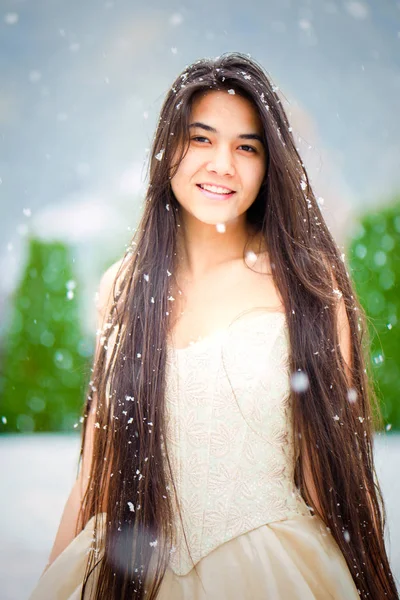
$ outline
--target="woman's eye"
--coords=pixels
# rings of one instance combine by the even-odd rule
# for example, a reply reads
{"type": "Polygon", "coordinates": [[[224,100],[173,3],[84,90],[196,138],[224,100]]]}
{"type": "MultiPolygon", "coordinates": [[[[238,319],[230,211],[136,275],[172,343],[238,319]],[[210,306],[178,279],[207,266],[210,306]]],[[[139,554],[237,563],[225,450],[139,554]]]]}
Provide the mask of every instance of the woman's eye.
{"type": "Polygon", "coordinates": [[[193,137],[192,140],[197,141],[201,141],[206,140],[204,141],[209,141],[208,138],[201,136],[195,136],[197,137],[193,137]]]}
{"type": "Polygon", "coordinates": [[[240,147],[246,149],[246,152],[251,152],[249,153],[254,152],[252,153],[256,152],[255,148],[251,147],[253,146],[245,145],[243,145],[240,147]]]}
{"type": "MultiPolygon", "coordinates": [[[[190,139],[197,142],[204,143],[210,142],[211,141],[207,138],[203,136],[195,136],[190,139]]],[[[256,153],[257,151],[254,147],[247,145],[242,145],[238,147],[242,149],[243,149],[248,153],[256,153]]]]}

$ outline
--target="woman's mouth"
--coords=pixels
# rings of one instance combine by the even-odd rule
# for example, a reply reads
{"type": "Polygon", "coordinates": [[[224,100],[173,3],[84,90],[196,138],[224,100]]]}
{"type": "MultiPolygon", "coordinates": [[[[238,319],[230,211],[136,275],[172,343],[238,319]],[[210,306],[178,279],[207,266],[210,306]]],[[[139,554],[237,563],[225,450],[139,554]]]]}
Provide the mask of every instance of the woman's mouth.
{"type": "Polygon", "coordinates": [[[197,184],[197,186],[202,193],[206,196],[212,199],[222,200],[226,200],[230,198],[234,195],[235,191],[233,191],[223,187],[210,185],[206,184],[197,184]]]}

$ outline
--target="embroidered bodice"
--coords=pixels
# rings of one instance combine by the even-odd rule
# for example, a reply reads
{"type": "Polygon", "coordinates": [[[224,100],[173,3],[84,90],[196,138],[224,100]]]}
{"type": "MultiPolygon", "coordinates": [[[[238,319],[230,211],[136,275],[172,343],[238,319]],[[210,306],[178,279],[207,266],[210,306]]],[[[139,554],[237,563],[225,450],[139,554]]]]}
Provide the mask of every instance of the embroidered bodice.
{"type": "Polygon", "coordinates": [[[182,349],[169,347],[167,365],[166,408],[166,444],[182,515],[188,546],[186,545],[179,516],[176,509],[175,524],[176,538],[169,565],[177,575],[184,575],[201,559],[224,542],[269,522],[285,519],[298,514],[308,515],[309,511],[294,483],[294,458],[292,421],[289,398],[290,384],[288,366],[288,332],[284,313],[263,312],[237,319],[228,329],[215,332],[201,341],[182,349]]]}

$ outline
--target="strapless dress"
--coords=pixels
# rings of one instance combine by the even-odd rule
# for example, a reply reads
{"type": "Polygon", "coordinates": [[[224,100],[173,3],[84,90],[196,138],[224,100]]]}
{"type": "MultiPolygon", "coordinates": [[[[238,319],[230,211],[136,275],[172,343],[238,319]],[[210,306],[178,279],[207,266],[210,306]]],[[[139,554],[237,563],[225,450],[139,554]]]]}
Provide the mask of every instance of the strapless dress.
{"type": "MultiPolygon", "coordinates": [[[[182,350],[169,345],[166,369],[166,435],[163,444],[168,454],[177,493],[174,514],[175,537],[168,566],[158,595],[159,600],[358,600],[359,594],[341,551],[323,522],[309,510],[294,482],[295,461],[290,397],[289,342],[286,320],[284,313],[262,311],[235,320],[229,328],[217,331],[182,350]]],[[[83,530],[57,558],[39,580],[29,600],[76,600],[80,598],[85,567],[93,536],[94,516],[83,530]]]]}

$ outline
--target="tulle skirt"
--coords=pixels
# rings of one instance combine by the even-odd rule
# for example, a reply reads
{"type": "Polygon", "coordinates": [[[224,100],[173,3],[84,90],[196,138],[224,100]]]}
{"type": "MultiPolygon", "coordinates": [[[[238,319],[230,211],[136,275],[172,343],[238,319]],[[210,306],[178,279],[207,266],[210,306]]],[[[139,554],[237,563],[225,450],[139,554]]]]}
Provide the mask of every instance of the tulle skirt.
{"type": "MultiPolygon", "coordinates": [[[[187,575],[179,576],[168,568],[163,579],[157,600],[343,600],[359,600],[359,595],[344,558],[334,539],[318,517],[300,515],[293,518],[266,524],[226,542],[201,560],[187,575]]],[[[93,536],[94,516],[87,524],[85,528],[56,559],[42,576],[31,595],[29,600],[80,600],[84,573],[93,536]]],[[[95,583],[96,569],[90,583],[95,583]]]]}

